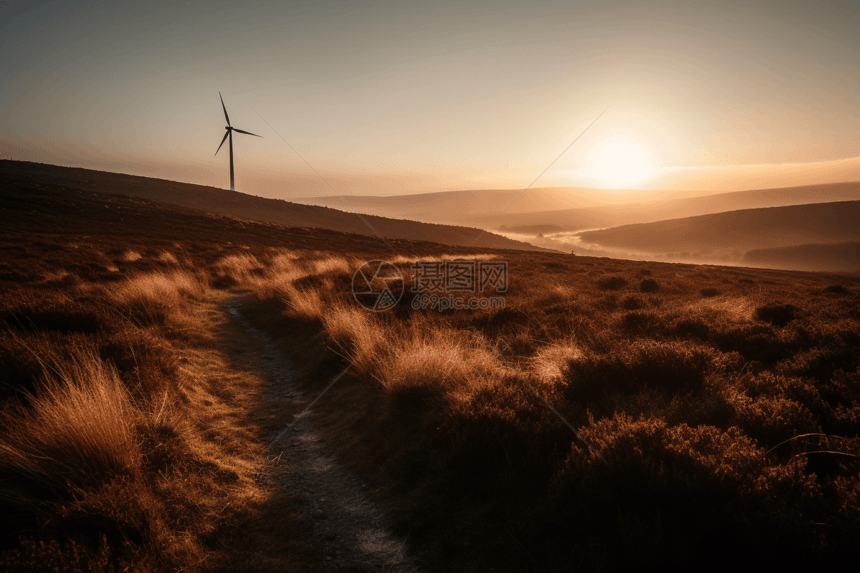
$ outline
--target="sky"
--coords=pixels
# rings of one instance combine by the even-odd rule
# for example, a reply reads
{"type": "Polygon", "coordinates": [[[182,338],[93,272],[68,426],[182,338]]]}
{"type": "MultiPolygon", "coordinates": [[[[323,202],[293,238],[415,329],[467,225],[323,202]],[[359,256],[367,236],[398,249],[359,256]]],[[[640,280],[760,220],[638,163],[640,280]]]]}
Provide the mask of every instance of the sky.
{"type": "Polygon", "coordinates": [[[227,147],[214,156],[226,125],[218,96],[221,92],[233,125],[264,137],[234,136],[237,191],[284,199],[338,193],[380,195],[475,188],[524,188],[540,176],[536,185],[686,189],[719,191],[860,180],[860,1],[546,1],[310,1],[183,2],[3,0],[0,6],[0,157],[107,170],[229,188],[227,147]]]}

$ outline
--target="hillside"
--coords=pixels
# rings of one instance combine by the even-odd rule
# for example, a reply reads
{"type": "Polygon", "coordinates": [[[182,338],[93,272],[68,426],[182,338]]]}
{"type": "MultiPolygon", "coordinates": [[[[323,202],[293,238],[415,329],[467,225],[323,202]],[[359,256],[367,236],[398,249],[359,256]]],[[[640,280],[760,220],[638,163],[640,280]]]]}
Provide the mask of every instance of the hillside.
{"type": "Polygon", "coordinates": [[[860,273],[860,243],[855,242],[840,243],[809,244],[767,249],[755,249],[744,254],[743,259],[744,264],[768,268],[777,268],[789,270],[814,271],[845,272],[860,273]]]}
{"type": "MultiPolygon", "coordinates": [[[[357,214],[323,207],[302,205],[215,188],[143,177],[25,162],[2,160],[0,164],[0,178],[3,182],[3,189],[18,188],[43,189],[85,189],[92,192],[135,197],[213,213],[292,227],[328,229],[363,235],[375,235],[357,214]]],[[[454,245],[469,245],[481,233],[480,229],[396,220],[368,215],[363,219],[384,237],[426,241],[454,245]]],[[[541,250],[527,243],[516,241],[491,233],[484,233],[476,243],[477,247],[541,250]]]]}
{"type": "MultiPolygon", "coordinates": [[[[545,225],[556,225],[568,230],[580,230],[649,222],[746,209],[853,200],[860,200],[860,182],[742,191],[692,196],[692,192],[674,191],[609,190],[581,188],[532,188],[523,194],[523,190],[472,190],[379,197],[350,195],[345,197],[351,206],[364,213],[429,222],[452,223],[483,227],[490,224],[506,207],[510,206],[493,227],[500,232],[501,226],[514,227],[545,225]]],[[[342,210],[349,210],[341,197],[322,197],[297,199],[302,204],[326,206],[342,210]]]]}
{"type": "Polygon", "coordinates": [[[742,210],[641,224],[628,225],[581,233],[582,241],[607,247],[633,249],[640,252],[663,253],[683,252],[703,253],[721,250],[744,250],[776,248],[813,243],[836,243],[860,240],[860,201],[837,202],[742,210]]]}

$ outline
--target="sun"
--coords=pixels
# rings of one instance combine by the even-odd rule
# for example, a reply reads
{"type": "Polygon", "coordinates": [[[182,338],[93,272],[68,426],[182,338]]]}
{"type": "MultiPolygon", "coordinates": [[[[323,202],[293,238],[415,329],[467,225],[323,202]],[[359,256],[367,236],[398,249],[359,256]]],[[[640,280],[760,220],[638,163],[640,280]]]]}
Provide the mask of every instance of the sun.
{"type": "Polygon", "coordinates": [[[636,140],[626,136],[613,136],[602,140],[593,147],[586,156],[586,161],[589,167],[585,171],[586,176],[602,186],[609,188],[622,188],[638,184],[654,175],[653,156],[649,149],[636,140]]]}

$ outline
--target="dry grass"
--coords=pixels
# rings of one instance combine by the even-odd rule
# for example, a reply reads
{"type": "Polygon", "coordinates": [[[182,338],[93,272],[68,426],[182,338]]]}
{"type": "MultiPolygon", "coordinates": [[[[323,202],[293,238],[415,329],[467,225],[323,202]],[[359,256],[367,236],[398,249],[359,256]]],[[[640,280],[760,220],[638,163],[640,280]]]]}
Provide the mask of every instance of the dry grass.
{"type": "MultiPolygon", "coordinates": [[[[818,541],[836,521],[860,533],[840,517],[852,503],[858,470],[849,441],[834,441],[828,447],[848,455],[812,456],[811,445],[768,453],[768,449],[800,433],[860,435],[860,395],[839,379],[860,377],[860,314],[855,293],[846,312],[843,289],[826,291],[827,279],[771,277],[768,286],[720,270],[654,265],[642,270],[632,263],[546,257],[512,257],[506,310],[444,313],[411,310],[408,297],[391,313],[364,312],[349,300],[350,269],[341,269],[338,254],[330,267],[317,261],[307,269],[327,269],[325,281],[312,272],[292,282],[294,290],[280,302],[259,289],[260,299],[285,308],[284,320],[313,315],[307,327],[321,329],[337,353],[352,363],[358,388],[368,387],[365,408],[374,412],[379,390],[385,398],[384,415],[331,420],[348,458],[356,450],[373,461],[356,460],[356,464],[388,467],[393,479],[408,479],[417,488],[437,486],[458,494],[399,499],[422,508],[403,516],[408,524],[418,519],[429,529],[430,542],[453,548],[463,536],[494,547],[493,551],[475,550],[474,559],[520,570],[562,570],[580,554],[585,569],[663,568],[672,564],[751,558],[772,567],[805,559],[819,560],[851,550],[844,532],[829,534],[827,549],[818,541]],[[471,508],[481,529],[444,531],[450,525],[434,508],[438,505],[459,512],[461,503],[471,508]],[[530,390],[535,388],[593,444],[597,457],[530,390]],[[355,428],[363,429],[370,445],[356,449],[355,428]],[[497,523],[497,518],[522,524],[514,535],[497,523]],[[309,314],[296,312],[301,296],[314,308],[309,314]],[[490,491],[496,501],[489,510],[480,505],[490,491]],[[513,547],[494,540],[513,535],[518,543],[513,547]],[[592,539],[591,543],[571,545],[569,539],[592,539]],[[313,290],[298,292],[297,282],[313,290]]],[[[397,259],[406,277],[411,263],[422,256],[397,259]]]]}
{"type": "MultiPolygon", "coordinates": [[[[103,569],[155,570],[200,569],[221,562],[212,555],[231,536],[252,568],[270,563],[261,557],[285,530],[271,525],[290,503],[274,503],[253,479],[260,429],[248,421],[260,383],[235,371],[240,356],[223,356],[215,303],[227,288],[253,289],[261,303],[261,324],[285,341],[305,367],[307,390],[317,392],[353,360],[357,365],[314,408],[328,445],[380,485],[396,485],[389,494],[398,529],[412,546],[426,547],[429,569],[529,571],[683,569],[707,563],[724,569],[744,560],[768,569],[835,565],[853,557],[860,532],[860,282],[856,278],[634,262],[533,253],[470,253],[454,247],[405,243],[398,266],[405,277],[413,260],[496,257],[510,264],[506,309],[446,312],[411,309],[409,295],[391,312],[374,314],[356,307],[349,288],[357,262],[390,257],[375,240],[326,232],[258,226],[137,205],[143,221],[122,220],[113,230],[126,238],[88,236],[94,221],[63,218],[60,204],[44,234],[4,234],[8,260],[0,261],[0,350],[3,414],[4,540],[3,563],[103,563],[103,569]],[[592,451],[532,392],[534,387],[596,450],[592,451]],[[133,253],[139,258],[114,268],[102,253],[133,253]],[[176,236],[150,226],[163,216],[176,236]],[[182,269],[158,254],[170,251],[182,259],[182,269]],[[59,434],[65,423],[76,429],[67,438],[59,434]]],[[[283,545],[284,556],[299,547],[283,545]]]]}
{"type": "Polygon", "coordinates": [[[174,265],[179,265],[180,263],[176,256],[172,253],[168,251],[163,251],[157,258],[158,261],[169,264],[174,265]]]}
{"type": "Polygon", "coordinates": [[[119,256],[118,260],[125,263],[131,263],[136,262],[142,259],[142,255],[138,252],[134,250],[126,250],[119,256]]]}
{"type": "MultiPolygon", "coordinates": [[[[139,416],[115,369],[90,351],[71,357],[62,365],[46,366],[46,378],[38,395],[29,397],[26,407],[8,409],[4,414],[5,429],[0,440],[5,475],[16,474],[25,479],[55,491],[66,490],[67,496],[71,487],[107,481],[119,475],[132,475],[139,468],[140,458],[134,431],[139,416]]],[[[4,486],[3,498],[10,503],[22,499],[17,488],[10,489],[8,481],[4,486]]]]}
{"type": "Polygon", "coordinates": [[[351,306],[337,306],[328,309],[323,318],[323,326],[329,337],[343,357],[349,360],[357,370],[368,372],[373,364],[373,349],[380,343],[384,342],[382,329],[366,311],[351,306]]]}
{"type": "Polygon", "coordinates": [[[567,364],[578,359],[582,356],[582,351],[577,344],[571,341],[561,341],[549,344],[541,348],[534,357],[532,369],[538,379],[546,383],[553,383],[561,379],[567,366],[567,364]]]}
{"type": "Polygon", "coordinates": [[[180,271],[152,273],[136,276],[127,280],[114,295],[115,300],[118,304],[128,306],[148,306],[159,305],[171,307],[176,305],[188,295],[199,295],[204,291],[201,282],[188,272],[180,271]]]}
{"type": "Polygon", "coordinates": [[[374,363],[374,375],[387,393],[396,399],[423,394],[443,400],[462,400],[466,396],[492,384],[504,375],[504,368],[495,356],[469,333],[455,331],[435,330],[430,332],[421,328],[412,328],[409,333],[393,337],[378,348],[374,363]]]}
{"type": "MultiPolygon", "coordinates": [[[[233,563],[230,555],[240,551],[231,541],[234,524],[248,521],[273,494],[254,481],[264,457],[261,440],[249,419],[258,403],[262,381],[237,367],[219,352],[217,299],[206,287],[210,278],[195,272],[177,270],[173,261],[160,261],[162,269],[130,274],[110,282],[45,282],[36,276],[32,285],[8,286],[0,310],[0,386],[5,401],[0,417],[0,510],[4,515],[0,567],[11,570],[136,571],[204,570],[218,563],[233,563]]],[[[283,545],[290,550],[277,562],[279,567],[313,558],[295,531],[283,545]]],[[[293,509],[269,518],[285,532],[297,524],[293,509]]],[[[68,265],[74,267],[81,256],[101,260],[102,254],[81,245],[68,265]]]]}

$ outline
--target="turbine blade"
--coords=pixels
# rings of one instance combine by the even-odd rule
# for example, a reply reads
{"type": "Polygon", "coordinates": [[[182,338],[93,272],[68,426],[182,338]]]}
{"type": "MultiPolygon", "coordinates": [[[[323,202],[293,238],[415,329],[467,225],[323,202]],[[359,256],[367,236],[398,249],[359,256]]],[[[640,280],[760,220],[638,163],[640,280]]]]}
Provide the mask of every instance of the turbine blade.
{"type": "Polygon", "coordinates": [[[225,116],[228,126],[231,126],[230,122],[229,117],[227,113],[226,108],[223,101],[223,97],[221,95],[219,90],[219,97],[221,100],[222,106],[225,116]]]}
{"type": "Polygon", "coordinates": [[[230,131],[226,131],[224,137],[221,142],[217,150],[216,149],[216,157],[219,150],[220,152],[220,149],[223,145],[229,135],[230,131]]]}
{"type": "Polygon", "coordinates": [[[234,127],[233,131],[244,134],[246,134],[262,138],[263,137],[246,131],[245,131],[235,128],[234,127]]]}

